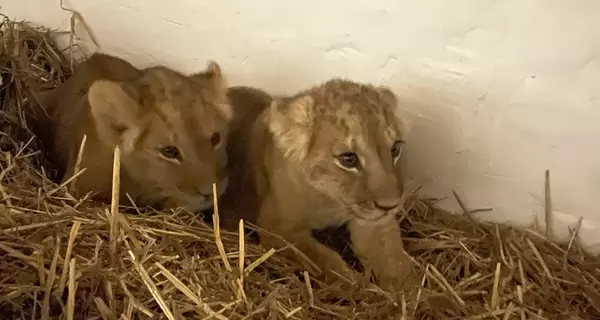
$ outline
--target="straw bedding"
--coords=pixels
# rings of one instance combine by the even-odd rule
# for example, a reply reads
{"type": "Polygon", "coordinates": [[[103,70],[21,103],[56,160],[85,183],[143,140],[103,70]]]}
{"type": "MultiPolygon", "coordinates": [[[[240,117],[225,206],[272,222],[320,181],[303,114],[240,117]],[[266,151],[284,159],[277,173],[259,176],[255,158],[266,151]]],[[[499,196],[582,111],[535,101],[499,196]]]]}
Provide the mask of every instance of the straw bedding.
{"type": "Polygon", "coordinates": [[[65,187],[54,184],[40,168],[43,158],[23,119],[24,106],[32,90],[50,89],[70,75],[69,62],[58,49],[48,31],[22,23],[15,23],[5,18],[1,25],[0,54],[1,87],[0,134],[0,316],[9,319],[185,319],[570,319],[600,319],[600,261],[581,252],[575,236],[568,247],[553,244],[540,235],[507,227],[473,222],[468,215],[453,216],[433,208],[433,200],[413,198],[408,204],[408,213],[402,222],[408,252],[413,256],[423,274],[421,292],[416,301],[395,301],[385,292],[372,288],[358,288],[350,292],[325,286],[302,272],[297,264],[279,257],[276,250],[264,250],[239,233],[215,229],[198,215],[186,211],[119,213],[108,205],[71,197],[65,187]],[[431,297],[445,297],[449,303],[435,305],[431,297]]]}

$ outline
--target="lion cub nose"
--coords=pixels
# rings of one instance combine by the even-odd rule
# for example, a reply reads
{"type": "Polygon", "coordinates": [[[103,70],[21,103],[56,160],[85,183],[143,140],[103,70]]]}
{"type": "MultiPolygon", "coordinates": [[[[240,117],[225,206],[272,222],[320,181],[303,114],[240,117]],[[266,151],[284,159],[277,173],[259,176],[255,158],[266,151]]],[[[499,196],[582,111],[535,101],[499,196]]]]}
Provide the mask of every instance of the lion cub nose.
{"type": "Polygon", "coordinates": [[[400,206],[400,199],[398,198],[389,198],[387,199],[381,199],[374,201],[374,203],[375,207],[383,211],[389,211],[394,209],[400,206]]]}

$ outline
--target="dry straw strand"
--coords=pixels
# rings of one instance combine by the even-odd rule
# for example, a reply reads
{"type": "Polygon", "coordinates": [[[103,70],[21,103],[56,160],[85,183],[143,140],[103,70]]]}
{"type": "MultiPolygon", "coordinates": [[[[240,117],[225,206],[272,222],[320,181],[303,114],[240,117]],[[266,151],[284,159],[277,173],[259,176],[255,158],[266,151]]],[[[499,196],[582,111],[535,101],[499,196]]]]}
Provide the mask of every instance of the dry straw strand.
{"type": "Polygon", "coordinates": [[[69,269],[67,266],[67,263],[70,263],[71,256],[75,239],[79,231],[81,225],[81,221],[74,221],[73,225],[69,234],[69,239],[66,252],[65,254],[63,268],[59,283],[59,291],[61,294],[64,290],[67,279],[67,273],[69,269]]]}
{"type": "Polygon", "coordinates": [[[493,286],[492,290],[491,307],[492,309],[496,309],[498,308],[499,300],[499,295],[498,288],[500,280],[501,263],[497,263],[496,266],[496,270],[495,270],[493,286]]]}
{"type": "Polygon", "coordinates": [[[75,276],[76,261],[75,258],[71,258],[69,265],[69,274],[68,287],[69,293],[68,291],[67,310],[67,320],[74,320],[75,310],[75,299],[77,287],[75,276]]]}
{"type": "MultiPolygon", "coordinates": [[[[87,140],[87,136],[88,135],[84,134],[79,148],[78,153],[76,160],[76,162],[74,168],[74,172],[76,173],[80,171],[81,169],[81,163],[83,158],[83,154],[85,149],[85,147],[87,140]]],[[[75,189],[76,180],[72,180],[70,186],[72,191],[75,189]]]]}
{"type": "Polygon", "coordinates": [[[220,222],[218,208],[217,186],[216,183],[213,183],[213,204],[214,208],[213,217],[213,224],[215,240],[220,256],[228,272],[231,272],[232,270],[231,266],[227,257],[226,252],[224,248],[221,236],[220,227],[220,222]]]}
{"type": "Polygon", "coordinates": [[[56,267],[58,262],[58,258],[60,249],[60,241],[61,243],[60,237],[56,237],[56,242],[54,254],[51,264],[48,277],[47,278],[44,297],[42,305],[42,319],[45,320],[49,318],[50,310],[50,298],[55,279],[56,279],[56,267]]]}
{"type": "Polygon", "coordinates": [[[550,171],[546,169],[545,174],[545,214],[546,230],[546,234],[547,238],[551,239],[553,234],[552,225],[553,227],[553,217],[552,200],[550,180],[550,171]]]}
{"type": "Polygon", "coordinates": [[[120,178],[120,149],[117,145],[114,150],[113,160],[112,177],[112,187],[110,213],[110,238],[109,238],[111,259],[110,263],[111,267],[115,267],[117,256],[116,257],[118,237],[119,217],[119,210],[120,178]]]}
{"type": "Polygon", "coordinates": [[[161,264],[155,261],[155,264],[161,271],[169,281],[183,293],[207,314],[220,320],[227,320],[229,319],[215,312],[195,294],[184,284],[168,270],[161,264]]]}
{"type": "Polygon", "coordinates": [[[164,313],[168,320],[176,320],[172,312],[168,307],[166,302],[162,296],[146,270],[136,258],[132,251],[128,251],[135,268],[141,276],[144,283],[164,313]]]}
{"type": "Polygon", "coordinates": [[[244,220],[240,219],[238,228],[239,236],[239,256],[238,263],[240,276],[240,280],[243,284],[244,271],[245,265],[244,267],[245,255],[245,241],[244,224],[244,220]]]}
{"type": "Polygon", "coordinates": [[[309,298],[309,305],[312,307],[314,307],[314,295],[312,287],[310,281],[310,277],[307,271],[303,271],[303,275],[309,298]]]}
{"type": "Polygon", "coordinates": [[[580,228],[581,228],[583,220],[583,217],[579,217],[574,230],[571,234],[571,236],[568,243],[567,248],[564,254],[563,263],[563,269],[566,269],[568,261],[569,253],[571,250],[576,238],[578,237],[580,228]]]}
{"type": "Polygon", "coordinates": [[[98,297],[94,297],[94,301],[101,315],[104,320],[117,320],[116,316],[110,309],[102,299],[98,297]]]}

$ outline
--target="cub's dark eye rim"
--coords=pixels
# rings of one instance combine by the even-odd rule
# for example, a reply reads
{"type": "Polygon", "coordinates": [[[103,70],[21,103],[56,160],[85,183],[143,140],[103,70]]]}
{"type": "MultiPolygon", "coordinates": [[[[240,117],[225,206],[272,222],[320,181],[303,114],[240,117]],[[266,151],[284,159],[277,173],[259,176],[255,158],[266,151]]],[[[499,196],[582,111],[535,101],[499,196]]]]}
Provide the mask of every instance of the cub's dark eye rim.
{"type": "Polygon", "coordinates": [[[219,132],[216,132],[211,135],[210,140],[212,146],[215,147],[219,145],[221,141],[221,136],[219,132]]]}
{"type": "Polygon", "coordinates": [[[397,158],[397,157],[401,156],[403,150],[404,142],[405,141],[397,141],[395,142],[394,142],[391,148],[391,153],[393,158],[397,158]]]}
{"type": "Polygon", "coordinates": [[[355,153],[351,152],[346,152],[336,156],[337,161],[343,166],[347,168],[352,169],[358,168],[360,164],[359,161],[358,157],[355,153]]]}
{"type": "Polygon", "coordinates": [[[159,150],[162,156],[168,159],[179,160],[181,160],[181,156],[180,152],[178,148],[174,146],[166,146],[164,147],[163,147],[159,150]]]}

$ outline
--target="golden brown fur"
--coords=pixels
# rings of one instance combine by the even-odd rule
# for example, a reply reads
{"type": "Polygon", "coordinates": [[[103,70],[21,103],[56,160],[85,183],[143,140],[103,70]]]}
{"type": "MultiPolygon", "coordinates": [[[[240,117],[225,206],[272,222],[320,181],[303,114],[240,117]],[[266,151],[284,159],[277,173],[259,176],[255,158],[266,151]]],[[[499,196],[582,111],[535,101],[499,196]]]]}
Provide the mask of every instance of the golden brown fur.
{"type": "Polygon", "coordinates": [[[52,158],[61,170],[63,181],[72,176],[83,135],[88,135],[80,167],[87,170],[75,182],[74,193],[80,196],[93,191],[98,199],[105,200],[110,197],[113,151],[117,144],[121,150],[121,189],[123,197],[127,192],[138,205],[163,205],[167,207],[185,206],[193,210],[210,207],[212,199],[212,182],[218,182],[222,188],[226,186],[225,166],[227,161],[225,146],[231,112],[226,96],[225,82],[218,64],[210,62],[204,72],[187,76],[162,66],[157,66],[140,70],[120,58],[102,54],[95,54],[79,65],[67,81],[55,89],[40,96],[38,109],[34,110],[34,130],[50,151],[52,158]]]}
{"type": "MultiPolygon", "coordinates": [[[[324,271],[333,271],[354,279],[359,278],[345,263],[339,254],[318,242],[311,234],[312,230],[347,223],[355,253],[374,270],[383,285],[398,288],[406,280],[414,284],[412,261],[404,251],[396,214],[402,210],[403,172],[403,129],[397,113],[397,99],[389,89],[340,79],[334,79],[290,97],[270,100],[264,94],[245,89],[234,89],[239,96],[236,102],[231,98],[234,113],[244,114],[246,123],[237,125],[239,132],[230,136],[229,153],[231,163],[241,164],[242,169],[232,174],[230,186],[222,198],[223,216],[232,215],[234,210],[242,210],[248,218],[255,214],[259,226],[288,240],[304,253],[324,271]],[[350,165],[352,159],[357,159],[357,166],[350,165]]],[[[279,245],[278,238],[261,232],[261,242],[268,247],[279,245]]]]}

